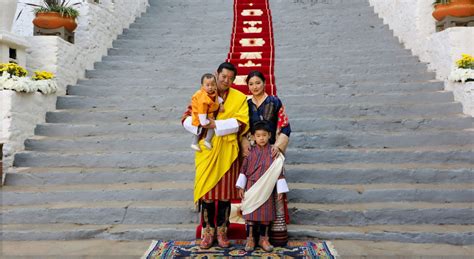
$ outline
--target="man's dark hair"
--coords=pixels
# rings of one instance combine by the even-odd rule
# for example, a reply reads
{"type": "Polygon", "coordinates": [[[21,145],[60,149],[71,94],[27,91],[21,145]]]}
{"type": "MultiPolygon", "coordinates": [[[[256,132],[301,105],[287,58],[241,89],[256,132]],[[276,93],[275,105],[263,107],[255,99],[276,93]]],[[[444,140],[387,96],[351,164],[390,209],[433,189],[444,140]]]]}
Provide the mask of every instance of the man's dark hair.
{"type": "Polygon", "coordinates": [[[270,131],[269,123],[266,121],[262,120],[254,123],[251,131],[252,135],[258,130],[262,130],[266,131],[271,134],[271,129],[270,131]]]}
{"type": "Polygon", "coordinates": [[[214,79],[214,81],[216,81],[216,77],[214,75],[210,73],[208,73],[204,74],[201,78],[201,86],[203,83],[204,79],[214,79]]]}
{"type": "Polygon", "coordinates": [[[234,79],[237,74],[237,70],[235,66],[232,63],[228,62],[224,62],[220,64],[217,70],[217,73],[221,73],[223,69],[227,69],[234,72],[234,79]]]}
{"type": "Polygon", "coordinates": [[[258,77],[263,81],[261,82],[265,83],[265,77],[260,71],[254,70],[250,72],[249,73],[246,79],[246,80],[247,85],[249,81],[252,77],[256,76],[258,77]]]}

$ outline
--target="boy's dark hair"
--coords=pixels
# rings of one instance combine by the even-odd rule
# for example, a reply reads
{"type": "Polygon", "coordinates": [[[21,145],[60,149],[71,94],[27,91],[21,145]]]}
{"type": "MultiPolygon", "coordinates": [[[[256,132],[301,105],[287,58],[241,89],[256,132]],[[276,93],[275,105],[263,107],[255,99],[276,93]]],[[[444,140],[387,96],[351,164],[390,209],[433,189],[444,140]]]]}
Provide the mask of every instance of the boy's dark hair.
{"type": "Polygon", "coordinates": [[[236,68],[232,63],[228,62],[224,62],[220,64],[217,70],[217,73],[221,73],[223,69],[227,69],[231,71],[233,71],[234,75],[234,79],[237,75],[237,70],[236,68]]]}
{"type": "Polygon", "coordinates": [[[246,79],[246,80],[247,85],[249,81],[252,77],[256,76],[258,77],[263,81],[261,82],[265,83],[265,77],[260,71],[254,70],[252,71],[250,71],[246,79]]]}
{"type": "Polygon", "coordinates": [[[259,121],[253,124],[251,131],[252,136],[258,130],[262,130],[266,131],[271,134],[271,130],[269,126],[269,123],[263,120],[261,121],[259,121]]]}
{"type": "Polygon", "coordinates": [[[216,77],[214,75],[210,73],[208,73],[204,74],[201,78],[201,86],[203,83],[204,79],[214,79],[214,81],[216,81],[216,77]]]}

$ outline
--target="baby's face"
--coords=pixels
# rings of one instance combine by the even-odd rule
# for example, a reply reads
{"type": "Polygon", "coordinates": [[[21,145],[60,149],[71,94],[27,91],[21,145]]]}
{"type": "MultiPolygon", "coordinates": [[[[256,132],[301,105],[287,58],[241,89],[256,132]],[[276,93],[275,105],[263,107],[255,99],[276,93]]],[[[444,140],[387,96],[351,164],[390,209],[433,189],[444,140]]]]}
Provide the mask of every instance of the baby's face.
{"type": "Polygon", "coordinates": [[[217,91],[217,87],[216,82],[214,79],[215,78],[204,78],[203,82],[202,87],[208,94],[213,94],[217,91]]]}

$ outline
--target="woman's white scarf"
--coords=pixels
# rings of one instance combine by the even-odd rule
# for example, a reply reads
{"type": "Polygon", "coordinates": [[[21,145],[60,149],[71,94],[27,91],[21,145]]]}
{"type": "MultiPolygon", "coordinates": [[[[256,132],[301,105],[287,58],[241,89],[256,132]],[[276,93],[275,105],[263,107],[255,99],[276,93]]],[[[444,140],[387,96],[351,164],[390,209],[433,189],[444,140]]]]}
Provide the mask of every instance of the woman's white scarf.
{"type": "Polygon", "coordinates": [[[251,213],[257,209],[267,201],[270,197],[274,189],[283,168],[285,158],[281,153],[273,162],[270,166],[254,185],[245,192],[245,196],[242,202],[241,210],[243,215],[246,215],[251,213]]]}

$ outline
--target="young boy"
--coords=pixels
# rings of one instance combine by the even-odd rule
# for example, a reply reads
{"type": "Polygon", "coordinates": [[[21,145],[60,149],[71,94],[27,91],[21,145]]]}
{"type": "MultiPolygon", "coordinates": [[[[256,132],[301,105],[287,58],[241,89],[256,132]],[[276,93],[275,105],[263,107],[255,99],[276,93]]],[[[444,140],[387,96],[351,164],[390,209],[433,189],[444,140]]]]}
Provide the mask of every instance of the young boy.
{"type": "Polygon", "coordinates": [[[247,225],[247,242],[245,248],[246,251],[251,251],[255,249],[255,235],[257,231],[260,235],[258,245],[264,250],[268,252],[274,250],[269,241],[270,223],[276,219],[275,198],[275,185],[279,200],[283,199],[283,194],[289,191],[286,181],[283,174],[283,167],[284,157],[281,155],[272,160],[272,150],[269,141],[271,137],[271,131],[268,125],[265,121],[260,121],[255,123],[252,132],[256,145],[251,148],[248,156],[244,160],[236,186],[239,190],[239,195],[242,200],[242,213],[247,225]],[[257,226],[259,231],[256,230],[257,226]]]}
{"type": "MultiPolygon", "coordinates": [[[[200,134],[202,130],[202,126],[208,125],[215,117],[213,112],[219,111],[223,112],[223,108],[221,104],[222,100],[217,94],[217,85],[215,76],[209,73],[205,73],[201,78],[201,86],[200,90],[196,91],[192,98],[191,104],[192,106],[192,125],[198,127],[197,134],[194,134],[191,146],[191,148],[199,152],[201,151],[198,143],[200,134]]],[[[208,129],[205,137],[204,144],[208,149],[212,149],[211,141],[214,134],[214,129],[208,129]]]]}

